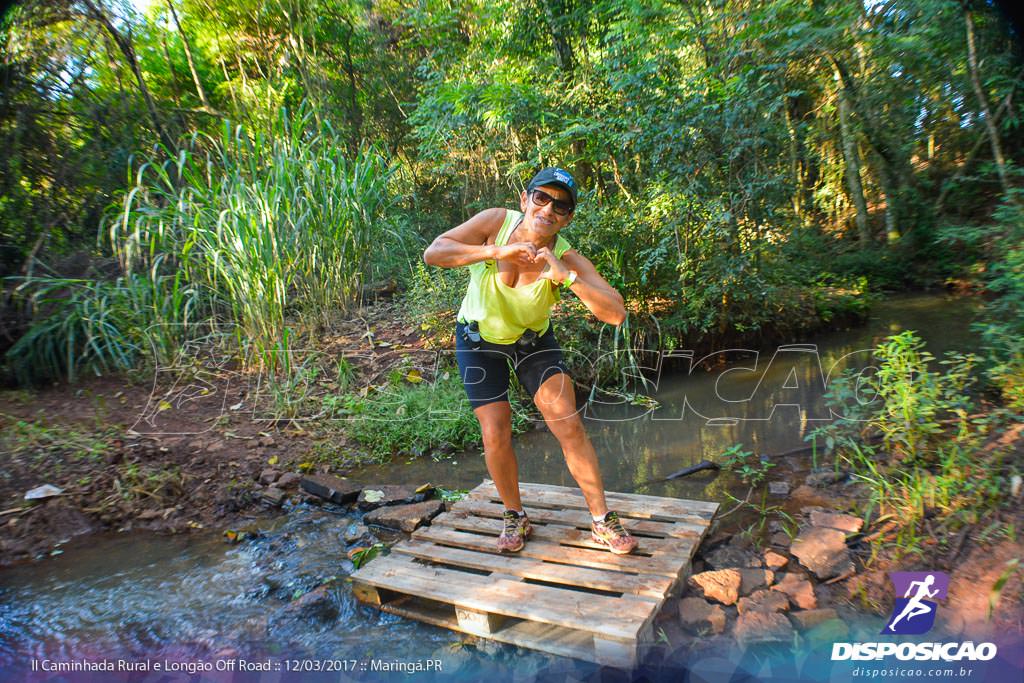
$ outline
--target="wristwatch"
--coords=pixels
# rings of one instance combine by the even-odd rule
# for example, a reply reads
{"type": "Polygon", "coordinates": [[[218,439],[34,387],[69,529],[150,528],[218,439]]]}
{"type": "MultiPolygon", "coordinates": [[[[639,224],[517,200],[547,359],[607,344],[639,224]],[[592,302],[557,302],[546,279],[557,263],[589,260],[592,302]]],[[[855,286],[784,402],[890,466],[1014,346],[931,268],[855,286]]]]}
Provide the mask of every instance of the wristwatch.
{"type": "Polygon", "coordinates": [[[569,270],[569,274],[560,285],[568,290],[574,284],[577,279],[578,275],[577,271],[573,270],[569,270]]]}

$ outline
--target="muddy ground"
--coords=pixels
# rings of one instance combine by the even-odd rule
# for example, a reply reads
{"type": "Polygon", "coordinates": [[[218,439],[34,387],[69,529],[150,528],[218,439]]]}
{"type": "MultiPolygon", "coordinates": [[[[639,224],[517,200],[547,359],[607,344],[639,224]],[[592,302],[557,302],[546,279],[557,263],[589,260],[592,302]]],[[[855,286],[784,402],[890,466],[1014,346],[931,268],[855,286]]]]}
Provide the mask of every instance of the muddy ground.
{"type": "MultiPolygon", "coordinates": [[[[0,458],[0,566],[43,558],[73,537],[95,532],[143,529],[161,533],[181,533],[196,529],[219,529],[240,525],[258,515],[273,513],[260,499],[260,474],[269,467],[283,471],[347,473],[366,455],[344,437],[342,421],[319,418],[316,399],[282,412],[257,371],[243,372],[232,363],[206,359],[199,365],[186,356],[167,369],[85,379],[35,390],[0,391],[0,458]],[[60,495],[31,503],[24,498],[27,491],[48,484],[63,490],[60,495]]],[[[402,357],[433,356],[427,346],[445,341],[422,338],[419,327],[402,322],[391,303],[381,303],[361,310],[359,317],[336,324],[332,333],[317,339],[318,361],[328,367],[344,356],[352,367],[352,391],[382,381],[394,366],[410,362],[402,357]]],[[[296,392],[315,397],[338,389],[336,379],[326,372],[296,392]]]]}

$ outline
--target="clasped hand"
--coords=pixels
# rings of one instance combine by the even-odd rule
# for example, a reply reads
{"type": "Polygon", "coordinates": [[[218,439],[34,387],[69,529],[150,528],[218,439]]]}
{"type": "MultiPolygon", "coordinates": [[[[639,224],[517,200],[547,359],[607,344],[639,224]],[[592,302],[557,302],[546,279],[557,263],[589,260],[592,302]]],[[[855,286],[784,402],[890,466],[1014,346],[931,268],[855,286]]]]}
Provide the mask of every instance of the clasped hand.
{"type": "Polygon", "coordinates": [[[502,246],[499,252],[498,260],[513,262],[522,265],[529,265],[542,261],[546,261],[546,266],[537,279],[550,279],[556,284],[561,284],[569,275],[569,270],[561,260],[556,257],[548,247],[536,248],[533,244],[526,242],[521,242],[502,246]]]}

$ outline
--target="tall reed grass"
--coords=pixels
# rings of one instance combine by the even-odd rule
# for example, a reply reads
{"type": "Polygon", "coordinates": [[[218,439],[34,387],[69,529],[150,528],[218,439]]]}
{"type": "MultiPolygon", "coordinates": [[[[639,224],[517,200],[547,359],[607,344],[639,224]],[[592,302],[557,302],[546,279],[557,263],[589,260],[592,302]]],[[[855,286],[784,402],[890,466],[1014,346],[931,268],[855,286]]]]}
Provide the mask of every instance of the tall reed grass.
{"type": "Polygon", "coordinates": [[[35,375],[72,377],[86,364],[100,370],[132,366],[142,349],[175,347],[198,322],[231,322],[243,357],[264,362],[279,357],[287,325],[315,328],[360,303],[364,285],[408,246],[404,243],[412,229],[395,218],[395,197],[388,187],[394,171],[377,147],[364,147],[351,159],[329,124],[316,124],[308,110],[282,111],[270,129],[254,132],[226,121],[217,135],[194,134],[174,155],[164,150],[135,166],[122,201],[111,209],[100,229],[101,245],[117,256],[123,275],[115,281],[70,281],[45,278],[21,283],[21,291],[32,296],[37,314],[32,328],[8,354],[8,362],[23,380],[35,375]],[[170,321],[177,325],[172,336],[161,330],[170,321]]]}
{"type": "Polygon", "coordinates": [[[253,133],[225,122],[219,137],[197,136],[176,157],[161,164],[144,162],[136,174],[135,187],[126,195],[122,210],[109,225],[109,240],[126,273],[146,266],[159,254],[172,254],[189,281],[207,287],[227,306],[243,340],[255,343],[260,352],[274,348],[279,343],[288,313],[326,321],[333,310],[346,310],[359,302],[362,288],[383,248],[402,239],[389,215],[394,202],[387,188],[392,172],[376,148],[364,148],[350,160],[329,126],[315,132],[308,112],[291,118],[285,110],[270,131],[253,133]]]}

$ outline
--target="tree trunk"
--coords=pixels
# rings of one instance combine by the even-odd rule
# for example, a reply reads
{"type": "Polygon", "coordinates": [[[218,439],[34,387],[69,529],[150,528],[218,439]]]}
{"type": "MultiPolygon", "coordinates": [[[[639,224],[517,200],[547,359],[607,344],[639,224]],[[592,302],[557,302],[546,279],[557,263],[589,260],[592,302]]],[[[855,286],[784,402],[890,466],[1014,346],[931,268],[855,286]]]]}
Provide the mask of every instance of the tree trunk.
{"type": "Polygon", "coordinates": [[[891,243],[899,239],[899,200],[902,187],[913,181],[913,176],[907,172],[906,159],[899,151],[899,146],[892,141],[890,133],[884,132],[884,124],[880,124],[873,113],[859,95],[859,91],[855,80],[840,60],[832,57],[831,60],[847,95],[847,101],[850,106],[848,110],[857,115],[865,134],[865,140],[878,169],[878,175],[886,203],[885,216],[887,239],[891,243]]]}
{"type": "MultiPolygon", "coordinates": [[[[942,213],[945,201],[950,191],[965,174],[988,137],[987,133],[979,137],[952,178],[943,183],[938,198],[933,207],[933,212],[937,215],[942,213]]],[[[1011,105],[1013,96],[1020,80],[1024,75],[1024,68],[1015,75],[1009,91],[1000,104],[993,116],[992,123],[996,125],[1011,105]]]]}
{"type": "Polygon", "coordinates": [[[837,87],[837,95],[840,118],[840,133],[845,164],[845,175],[851,199],[856,209],[856,215],[855,220],[857,229],[858,239],[862,248],[868,247],[871,242],[871,238],[868,222],[868,213],[860,176],[860,161],[850,119],[851,105],[848,92],[842,80],[837,67],[834,74],[837,87]]]}
{"type": "Polygon", "coordinates": [[[884,218],[886,231],[887,242],[892,245],[899,240],[901,236],[897,219],[898,213],[897,209],[898,193],[895,188],[893,180],[889,172],[883,165],[879,173],[879,180],[886,205],[884,218]]]}
{"type": "Polygon", "coordinates": [[[801,113],[798,98],[786,96],[784,106],[785,119],[789,138],[788,144],[790,173],[794,187],[791,202],[794,214],[801,226],[808,225],[807,208],[808,203],[806,161],[803,144],[798,126],[801,113]]]}
{"type": "Polygon", "coordinates": [[[968,61],[971,83],[977,98],[989,140],[1003,192],[1009,197],[1010,186],[1007,175],[1005,158],[994,119],[991,115],[987,98],[984,92],[980,79],[975,43],[974,27],[972,13],[969,7],[964,5],[964,13],[967,41],[968,61]]]}
{"type": "Polygon", "coordinates": [[[571,82],[575,71],[575,62],[571,46],[564,34],[563,28],[559,23],[560,17],[565,15],[564,7],[553,7],[551,3],[544,3],[548,29],[552,37],[555,54],[560,73],[567,81],[571,82]]]}
{"type": "Polygon", "coordinates": [[[363,122],[363,114],[359,104],[355,70],[351,49],[351,41],[355,33],[355,29],[353,24],[347,17],[343,19],[348,28],[344,43],[345,62],[344,68],[349,81],[349,107],[351,120],[350,124],[351,130],[349,144],[349,154],[354,159],[358,153],[359,145],[361,141],[363,122]]]}
{"type": "Polygon", "coordinates": [[[124,36],[114,26],[107,15],[91,0],[83,0],[84,4],[95,20],[100,23],[117,46],[135,78],[156,133],[161,142],[170,153],[174,148],[173,142],[162,124],[154,101],[147,86],[139,67],[130,36],[124,36]]]}
{"type": "Polygon", "coordinates": [[[190,43],[184,31],[177,14],[172,0],[165,0],[182,42],[187,61],[198,97],[199,97],[202,107],[208,110],[212,110],[206,97],[205,92],[196,70],[191,48],[190,43]]]}

